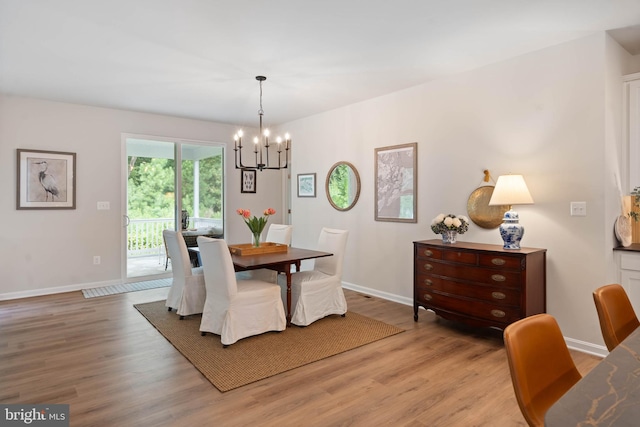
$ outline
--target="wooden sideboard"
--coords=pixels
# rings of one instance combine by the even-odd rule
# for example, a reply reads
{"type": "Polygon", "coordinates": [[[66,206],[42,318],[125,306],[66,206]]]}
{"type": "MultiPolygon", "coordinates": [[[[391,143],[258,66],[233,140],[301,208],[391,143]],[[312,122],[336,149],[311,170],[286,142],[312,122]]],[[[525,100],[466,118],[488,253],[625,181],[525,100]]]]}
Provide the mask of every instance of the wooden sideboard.
{"type": "Polygon", "coordinates": [[[418,310],[420,306],[432,310],[438,315],[446,319],[458,321],[474,326],[504,328],[511,323],[528,316],[546,311],[546,249],[524,248],[517,250],[508,250],[499,245],[459,242],[452,244],[443,244],[441,240],[414,241],[414,320],[418,321],[418,310]]]}

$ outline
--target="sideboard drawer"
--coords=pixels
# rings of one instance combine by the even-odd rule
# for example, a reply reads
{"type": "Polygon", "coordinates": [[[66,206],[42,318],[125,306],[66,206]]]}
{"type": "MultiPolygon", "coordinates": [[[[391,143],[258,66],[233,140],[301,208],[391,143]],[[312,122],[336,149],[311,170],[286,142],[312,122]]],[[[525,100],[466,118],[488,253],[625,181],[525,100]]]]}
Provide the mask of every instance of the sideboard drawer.
{"type": "Polygon", "coordinates": [[[441,259],[442,257],[442,252],[440,249],[428,247],[423,247],[418,250],[416,250],[415,257],[418,259],[441,259]]]}
{"type": "Polygon", "coordinates": [[[460,295],[468,298],[480,300],[500,305],[519,307],[521,303],[521,292],[519,288],[511,288],[495,286],[481,285],[473,283],[466,283],[458,282],[434,276],[426,275],[418,275],[416,282],[416,292],[419,294],[425,292],[435,292],[453,295],[460,295]]]}
{"type": "Polygon", "coordinates": [[[458,312],[462,311],[469,316],[502,324],[508,324],[520,319],[521,317],[518,307],[514,307],[498,305],[482,301],[464,299],[458,297],[431,292],[425,292],[416,296],[420,302],[427,305],[432,305],[446,311],[458,312]]]}
{"type": "Polygon", "coordinates": [[[417,274],[428,274],[443,277],[450,277],[468,281],[472,281],[492,285],[498,285],[506,287],[521,288],[521,271],[515,271],[492,269],[476,267],[470,267],[466,265],[454,264],[447,264],[430,260],[417,260],[415,267],[417,274]]]}
{"type": "Polygon", "coordinates": [[[457,263],[461,264],[474,265],[474,266],[478,264],[478,254],[472,252],[448,250],[442,252],[442,258],[444,261],[448,261],[457,263]]]}

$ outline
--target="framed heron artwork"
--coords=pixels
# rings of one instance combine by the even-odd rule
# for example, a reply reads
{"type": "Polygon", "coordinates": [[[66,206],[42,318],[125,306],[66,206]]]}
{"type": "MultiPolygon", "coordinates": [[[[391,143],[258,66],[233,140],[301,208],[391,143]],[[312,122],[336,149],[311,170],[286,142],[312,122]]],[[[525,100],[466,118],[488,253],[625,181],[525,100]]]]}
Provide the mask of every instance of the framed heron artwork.
{"type": "Polygon", "coordinates": [[[76,153],[36,150],[17,149],[17,209],[76,209],[76,153]]]}

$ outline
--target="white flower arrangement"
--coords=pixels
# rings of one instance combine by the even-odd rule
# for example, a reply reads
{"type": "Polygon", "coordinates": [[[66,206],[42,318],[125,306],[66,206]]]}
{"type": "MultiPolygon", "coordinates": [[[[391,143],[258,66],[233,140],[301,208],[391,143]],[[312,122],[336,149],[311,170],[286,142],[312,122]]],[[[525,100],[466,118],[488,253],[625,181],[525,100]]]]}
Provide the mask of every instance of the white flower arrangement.
{"type": "Polygon", "coordinates": [[[445,214],[440,214],[432,220],[431,227],[432,231],[436,234],[441,234],[447,231],[454,231],[458,233],[458,234],[462,234],[468,230],[469,224],[469,220],[467,217],[460,215],[457,216],[452,214],[444,215],[445,214]]]}

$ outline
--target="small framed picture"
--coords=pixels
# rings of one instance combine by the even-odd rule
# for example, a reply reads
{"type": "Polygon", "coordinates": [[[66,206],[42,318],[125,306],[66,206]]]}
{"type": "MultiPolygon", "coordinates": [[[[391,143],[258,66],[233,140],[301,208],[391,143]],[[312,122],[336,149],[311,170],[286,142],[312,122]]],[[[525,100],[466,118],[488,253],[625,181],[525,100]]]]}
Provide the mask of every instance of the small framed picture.
{"type": "Polygon", "coordinates": [[[298,182],[297,191],[297,197],[316,197],[316,173],[308,173],[306,174],[298,174],[297,177],[298,182]]]}
{"type": "Polygon", "coordinates": [[[76,209],[76,153],[34,150],[17,149],[17,209],[76,209]]]}
{"type": "Polygon", "coordinates": [[[256,193],[256,170],[242,169],[241,172],[241,193],[256,193]]]}

